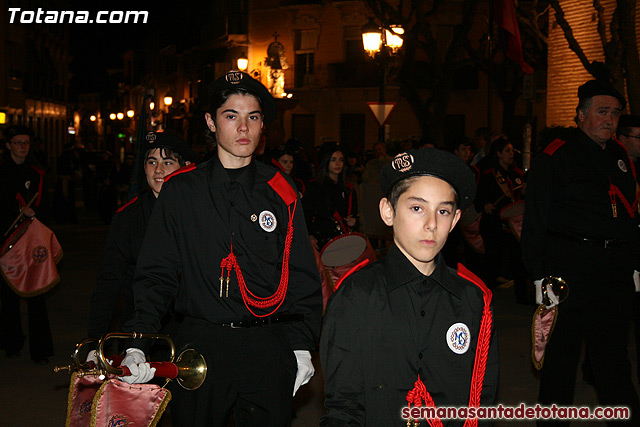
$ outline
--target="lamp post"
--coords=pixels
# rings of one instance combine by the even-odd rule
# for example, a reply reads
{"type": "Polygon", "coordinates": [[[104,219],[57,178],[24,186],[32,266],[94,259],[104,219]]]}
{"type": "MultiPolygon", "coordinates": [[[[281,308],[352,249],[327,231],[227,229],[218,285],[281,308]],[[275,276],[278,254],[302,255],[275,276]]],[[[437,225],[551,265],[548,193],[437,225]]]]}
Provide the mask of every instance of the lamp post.
{"type": "MultiPolygon", "coordinates": [[[[384,107],[385,99],[385,89],[387,66],[387,60],[397,53],[403,43],[402,34],[404,34],[404,29],[399,25],[390,25],[389,28],[382,29],[370,18],[369,22],[363,26],[362,31],[363,46],[365,50],[371,58],[378,58],[380,62],[380,79],[379,102],[384,107]]],[[[385,143],[384,124],[381,123],[379,129],[379,142],[385,143]]]]}

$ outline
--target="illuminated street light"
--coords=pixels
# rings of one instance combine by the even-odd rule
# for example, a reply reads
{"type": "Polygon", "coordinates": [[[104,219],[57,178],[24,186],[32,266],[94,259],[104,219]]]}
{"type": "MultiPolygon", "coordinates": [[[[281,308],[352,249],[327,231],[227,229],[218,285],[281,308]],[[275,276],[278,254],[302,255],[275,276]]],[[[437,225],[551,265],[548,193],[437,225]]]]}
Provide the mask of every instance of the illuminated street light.
{"type": "Polygon", "coordinates": [[[173,100],[172,96],[168,94],[164,97],[164,103],[166,106],[170,106],[172,104],[173,100]]]}
{"type": "Polygon", "coordinates": [[[134,110],[130,109],[131,110],[128,110],[126,114],[128,118],[133,118],[135,114],[134,110]]]}
{"type": "Polygon", "coordinates": [[[371,17],[369,21],[362,29],[362,34],[363,44],[365,51],[370,55],[368,56],[374,57],[376,53],[380,51],[382,43],[382,34],[379,27],[374,22],[371,17]]]}
{"type": "Polygon", "coordinates": [[[152,110],[156,109],[155,108],[155,102],[151,101],[149,105],[149,109],[152,110]]]}
{"type": "Polygon", "coordinates": [[[237,60],[237,66],[240,71],[246,71],[246,70],[248,67],[248,59],[244,53],[242,53],[240,57],[237,60]]]}
{"type": "Polygon", "coordinates": [[[110,113],[109,118],[112,120],[116,120],[116,114],[114,113],[110,113]]]}
{"type": "Polygon", "coordinates": [[[95,115],[91,115],[89,119],[90,119],[90,121],[94,122],[98,119],[97,118],[95,115]]]}
{"type": "Polygon", "coordinates": [[[116,115],[117,119],[119,120],[123,120],[124,116],[124,113],[120,112],[119,111],[116,115]]]}

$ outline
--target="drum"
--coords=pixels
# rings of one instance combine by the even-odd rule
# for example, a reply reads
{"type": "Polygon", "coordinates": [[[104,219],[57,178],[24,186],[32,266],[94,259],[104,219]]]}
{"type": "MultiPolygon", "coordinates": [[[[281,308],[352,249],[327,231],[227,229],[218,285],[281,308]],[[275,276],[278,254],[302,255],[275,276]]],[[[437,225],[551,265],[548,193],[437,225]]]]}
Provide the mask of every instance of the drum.
{"type": "Polygon", "coordinates": [[[365,235],[358,233],[348,233],[336,237],[330,240],[321,250],[321,261],[328,273],[335,290],[335,285],[343,275],[360,262],[367,260],[374,261],[376,258],[376,253],[365,235]]]}
{"type": "Polygon", "coordinates": [[[465,241],[475,251],[481,254],[485,254],[485,247],[480,231],[480,221],[482,216],[481,212],[478,212],[473,205],[472,205],[463,212],[459,221],[461,232],[465,241]]]}
{"type": "Polygon", "coordinates": [[[512,203],[506,206],[500,211],[500,215],[501,219],[507,222],[511,231],[518,240],[520,240],[522,228],[523,218],[525,210],[525,200],[521,200],[512,203]]]}

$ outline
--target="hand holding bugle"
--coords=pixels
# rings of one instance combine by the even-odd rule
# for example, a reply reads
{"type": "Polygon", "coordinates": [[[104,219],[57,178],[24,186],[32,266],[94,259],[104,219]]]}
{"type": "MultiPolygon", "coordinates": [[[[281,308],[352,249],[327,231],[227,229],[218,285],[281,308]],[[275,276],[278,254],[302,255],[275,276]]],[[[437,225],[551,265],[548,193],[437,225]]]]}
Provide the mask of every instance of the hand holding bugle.
{"type": "Polygon", "coordinates": [[[4,236],[7,236],[24,215],[24,210],[32,205],[38,196],[40,192],[36,192],[25,207],[21,209],[20,213],[7,230],[4,234],[4,236]]]}

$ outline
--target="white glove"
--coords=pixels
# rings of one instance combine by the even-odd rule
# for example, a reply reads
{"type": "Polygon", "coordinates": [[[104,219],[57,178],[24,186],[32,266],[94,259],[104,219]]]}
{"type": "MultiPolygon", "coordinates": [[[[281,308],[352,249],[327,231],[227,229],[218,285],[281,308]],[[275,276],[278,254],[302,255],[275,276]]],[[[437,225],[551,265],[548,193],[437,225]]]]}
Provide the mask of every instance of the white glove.
{"type": "Polygon", "coordinates": [[[297,370],[293,393],[293,397],[302,385],[307,384],[315,372],[315,370],[311,361],[311,355],[309,351],[305,350],[295,350],[294,352],[297,362],[297,370]]]}
{"type": "MultiPolygon", "coordinates": [[[[535,280],[534,283],[536,294],[536,304],[543,304],[542,285],[542,279],[538,280],[535,280]]],[[[559,304],[559,300],[557,296],[553,293],[552,287],[547,286],[547,295],[552,304],[546,305],[547,309],[551,308],[559,304]]]]}
{"type": "MultiPolygon", "coordinates": [[[[96,366],[100,366],[98,360],[97,354],[97,350],[92,350],[88,352],[86,360],[86,363],[93,362],[96,366]]],[[[109,359],[106,359],[109,364],[113,364],[113,361],[109,359]]]]}
{"type": "Polygon", "coordinates": [[[636,270],[634,270],[633,277],[634,284],[635,286],[635,290],[636,292],[640,292],[640,272],[636,270]]]}
{"type": "Polygon", "coordinates": [[[92,350],[88,352],[86,359],[86,363],[93,362],[97,367],[98,365],[97,350],[92,350]]]}
{"type": "Polygon", "coordinates": [[[154,376],[156,368],[152,368],[146,360],[144,353],[140,349],[134,348],[126,349],[126,355],[121,364],[123,366],[127,366],[131,372],[131,376],[117,377],[121,380],[130,384],[134,384],[146,383],[151,380],[154,376]]]}

